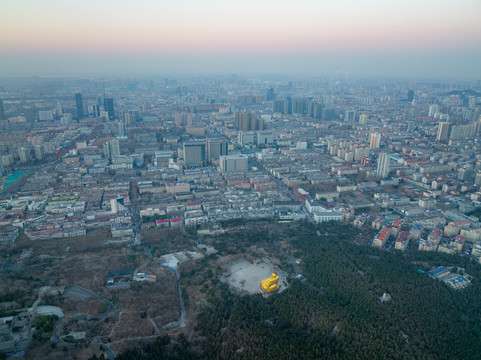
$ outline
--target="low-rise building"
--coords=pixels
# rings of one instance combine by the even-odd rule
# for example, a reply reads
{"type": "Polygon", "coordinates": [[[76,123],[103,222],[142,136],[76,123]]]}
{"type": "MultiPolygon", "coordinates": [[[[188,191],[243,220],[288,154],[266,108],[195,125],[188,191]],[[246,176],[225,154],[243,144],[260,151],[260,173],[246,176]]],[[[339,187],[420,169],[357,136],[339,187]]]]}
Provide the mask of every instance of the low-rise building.
{"type": "Polygon", "coordinates": [[[395,245],[395,249],[398,250],[404,251],[409,243],[410,237],[410,232],[406,231],[407,232],[402,232],[396,240],[395,245]]]}
{"type": "Polygon", "coordinates": [[[344,218],[344,214],[333,211],[323,211],[321,212],[315,212],[313,213],[313,217],[314,221],[319,223],[323,222],[332,221],[342,221],[344,218]]]}
{"type": "Polygon", "coordinates": [[[377,247],[381,247],[380,248],[384,246],[391,235],[391,228],[389,227],[383,227],[381,231],[377,234],[373,240],[373,246],[377,247]]]}
{"type": "MultiPolygon", "coordinates": [[[[467,229],[471,226],[469,221],[462,220],[460,221],[456,221],[448,223],[449,224],[444,227],[444,235],[450,237],[460,234],[461,229],[467,229]]],[[[465,236],[464,233],[463,236],[465,236]]]]}
{"type": "Polygon", "coordinates": [[[313,213],[316,212],[318,213],[326,211],[327,209],[318,202],[318,201],[310,199],[306,199],[305,204],[306,208],[309,213],[313,213]]]}

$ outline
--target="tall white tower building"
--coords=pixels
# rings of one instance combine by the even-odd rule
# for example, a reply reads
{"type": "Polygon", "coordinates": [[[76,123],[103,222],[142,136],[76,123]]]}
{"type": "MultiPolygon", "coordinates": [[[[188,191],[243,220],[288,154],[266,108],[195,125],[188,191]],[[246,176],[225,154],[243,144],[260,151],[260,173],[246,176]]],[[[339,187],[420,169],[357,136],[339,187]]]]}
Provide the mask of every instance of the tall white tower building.
{"type": "Polygon", "coordinates": [[[380,178],[385,178],[388,176],[390,169],[390,155],[386,153],[381,153],[379,156],[378,160],[377,169],[377,176],[380,178]]]}
{"type": "Polygon", "coordinates": [[[377,149],[380,147],[381,135],[380,133],[374,133],[370,134],[369,142],[370,146],[368,146],[372,149],[377,149]]]}

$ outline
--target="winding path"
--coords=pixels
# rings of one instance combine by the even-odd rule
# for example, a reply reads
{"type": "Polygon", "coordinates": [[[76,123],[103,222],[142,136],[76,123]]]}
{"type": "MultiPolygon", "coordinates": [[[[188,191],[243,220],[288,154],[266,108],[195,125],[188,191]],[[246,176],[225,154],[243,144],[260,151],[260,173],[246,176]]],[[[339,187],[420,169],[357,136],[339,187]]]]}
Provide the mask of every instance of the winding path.
{"type": "MultiPolygon", "coordinates": [[[[117,318],[119,318],[120,314],[115,307],[113,303],[99,295],[89,290],[84,288],[77,285],[71,285],[70,288],[75,290],[81,293],[88,295],[87,297],[93,297],[98,299],[108,304],[110,308],[105,313],[97,315],[82,314],[76,315],[64,320],[66,323],[79,320],[84,320],[88,319],[93,320],[102,320],[108,317],[111,313],[117,318]]],[[[75,348],[75,344],[65,342],[60,338],[59,334],[60,330],[58,325],[53,332],[50,339],[51,342],[56,345],[61,344],[70,349],[75,348]]],[[[114,360],[116,356],[114,352],[110,348],[107,344],[101,343],[92,343],[98,345],[105,351],[109,359],[110,360],[114,360]]]]}

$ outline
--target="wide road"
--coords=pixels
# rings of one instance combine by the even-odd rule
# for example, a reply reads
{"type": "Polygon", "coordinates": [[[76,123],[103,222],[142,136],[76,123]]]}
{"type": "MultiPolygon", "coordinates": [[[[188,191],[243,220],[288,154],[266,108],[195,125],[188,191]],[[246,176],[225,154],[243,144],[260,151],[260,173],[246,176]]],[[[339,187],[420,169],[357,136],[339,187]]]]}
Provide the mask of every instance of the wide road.
{"type": "Polygon", "coordinates": [[[183,301],[181,287],[179,281],[179,277],[177,271],[178,270],[174,270],[177,284],[178,297],[179,301],[179,327],[184,328],[186,325],[185,307],[183,301]]]}
{"type": "Polygon", "coordinates": [[[134,246],[139,245],[140,231],[140,225],[141,221],[139,213],[138,204],[139,198],[138,185],[136,180],[130,180],[130,206],[132,214],[133,227],[134,235],[134,246]]]}

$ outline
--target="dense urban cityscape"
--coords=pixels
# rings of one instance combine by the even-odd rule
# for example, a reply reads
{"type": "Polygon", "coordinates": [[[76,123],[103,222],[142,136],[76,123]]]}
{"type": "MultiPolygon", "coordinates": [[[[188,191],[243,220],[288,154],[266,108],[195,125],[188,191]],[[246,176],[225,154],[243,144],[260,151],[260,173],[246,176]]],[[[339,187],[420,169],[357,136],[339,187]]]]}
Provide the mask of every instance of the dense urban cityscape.
{"type": "MultiPolygon", "coordinates": [[[[307,227],[320,223],[337,224],[353,229],[347,240],[358,246],[378,248],[383,252],[404,253],[428,252],[449,254],[473,264],[481,262],[481,83],[431,81],[357,80],[342,76],[328,78],[262,79],[233,76],[221,77],[128,79],[66,78],[14,78],[4,81],[0,92],[1,160],[0,236],[4,272],[27,272],[45,284],[34,305],[21,301],[27,312],[18,312],[19,299],[2,304],[1,352],[15,356],[36,344],[39,336],[31,315],[60,318],[77,313],[51,301],[52,293],[68,298],[104,302],[98,310],[98,318],[121,316],[114,305],[117,291],[134,291],[143,298],[142,289],[131,285],[136,282],[158,283],[169,297],[163,305],[143,312],[154,326],[151,334],[118,336],[117,345],[127,340],[146,340],[187,328],[195,323],[193,306],[186,312],[182,295],[186,297],[186,265],[223,254],[219,282],[231,285],[233,292],[268,294],[285,290],[293,280],[309,284],[309,277],[302,272],[302,258],[293,258],[292,245],[274,246],[283,253],[256,250],[231,259],[216,239],[240,228],[255,230],[256,226],[307,227]],[[83,279],[57,273],[69,269],[55,265],[55,257],[68,258],[85,241],[107,257],[116,253],[133,258],[125,262],[110,261],[100,265],[86,247],[74,256],[92,272],[83,279]],[[183,237],[169,251],[163,251],[162,240],[183,237]],[[56,250],[49,255],[44,246],[53,243],[56,250]]],[[[63,352],[84,343],[99,343],[104,356],[112,359],[116,356],[106,340],[87,331],[73,331],[77,325],[54,330],[49,342],[63,343],[63,352]]],[[[455,291],[463,291],[476,279],[463,268],[437,266],[428,262],[417,270],[440,280],[455,291]]],[[[390,302],[391,295],[385,291],[380,302],[390,302]]]]}
{"type": "Polygon", "coordinates": [[[372,246],[467,254],[479,259],[481,233],[477,211],[480,206],[481,167],[480,152],[481,110],[479,84],[438,83],[434,82],[352,81],[345,79],[282,81],[232,78],[161,79],[157,80],[33,79],[13,81],[3,87],[0,115],[2,123],[1,145],[2,185],[2,242],[14,241],[21,232],[32,240],[82,236],[95,228],[108,228],[113,238],[134,243],[142,230],[178,226],[212,229],[219,221],[241,218],[275,218],[279,223],[307,219],[314,222],[347,221],[357,226],[371,226],[390,235],[373,239],[372,246]],[[445,230],[438,236],[426,232],[437,228],[445,230]],[[394,244],[386,243],[390,236],[397,238],[394,244]]]}
{"type": "Polygon", "coordinates": [[[477,0],[332,1],[232,0],[125,0],[39,1],[2,1],[0,24],[0,360],[202,360],[453,360],[479,360],[481,352],[481,2],[477,0]]]}

